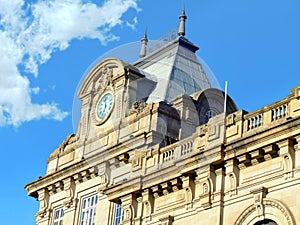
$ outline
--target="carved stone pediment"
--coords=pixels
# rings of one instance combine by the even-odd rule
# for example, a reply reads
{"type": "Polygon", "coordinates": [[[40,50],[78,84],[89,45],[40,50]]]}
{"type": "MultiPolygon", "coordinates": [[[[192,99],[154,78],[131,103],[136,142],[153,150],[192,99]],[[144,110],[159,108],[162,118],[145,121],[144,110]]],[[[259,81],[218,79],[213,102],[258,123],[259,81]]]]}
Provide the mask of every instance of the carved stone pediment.
{"type": "Polygon", "coordinates": [[[86,95],[90,93],[100,91],[104,89],[107,85],[112,85],[113,87],[113,76],[117,76],[120,73],[125,73],[125,68],[124,68],[127,64],[123,62],[120,60],[113,58],[109,58],[105,60],[104,60],[95,66],[87,75],[78,92],[78,95],[81,100],[85,95],[86,95]]]}

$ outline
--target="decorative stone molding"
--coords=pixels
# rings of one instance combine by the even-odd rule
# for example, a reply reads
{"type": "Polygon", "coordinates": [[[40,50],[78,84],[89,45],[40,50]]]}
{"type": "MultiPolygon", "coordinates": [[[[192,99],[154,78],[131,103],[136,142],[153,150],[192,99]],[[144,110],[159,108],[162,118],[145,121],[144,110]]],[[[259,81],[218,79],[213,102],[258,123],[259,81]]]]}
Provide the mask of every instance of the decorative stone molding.
{"type": "Polygon", "coordinates": [[[300,149],[300,135],[298,135],[294,137],[295,141],[295,143],[294,147],[295,151],[299,151],[300,149]]]}
{"type": "Polygon", "coordinates": [[[298,135],[294,137],[295,143],[294,147],[295,153],[295,168],[297,168],[297,170],[300,166],[300,135],[298,135]]]}
{"type": "Polygon", "coordinates": [[[126,160],[130,163],[131,163],[133,171],[140,169],[143,166],[144,158],[146,158],[146,151],[144,150],[139,150],[141,151],[136,151],[131,153],[130,156],[128,154],[128,160],[126,160]]]}
{"type": "Polygon", "coordinates": [[[78,174],[73,175],[73,178],[76,184],[78,184],[82,182],[82,176],[79,172],[78,174]]]}
{"type": "Polygon", "coordinates": [[[300,97],[300,86],[298,86],[296,87],[291,90],[291,94],[297,99],[299,99],[300,97]]]}
{"type": "Polygon", "coordinates": [[[49,161],[60,156],[67,154],[72,151],[74,151],[77,147],[77,145],[76,140],[77,142],[76,135],[74,134],[70,134],[59,146],[56,150],[52,153],[47,161],[47,163],[51,162],[49,161]]]}
{"type": "Polygon", "coordinates": [[[266,196],[268,191],[267,188],[263,187],[249,191],[252,193],[254,198],[254,205],[256,209],[258,217],[262,217],[264,215],[264,211],[265,207],[263,203],[263,200],[266,196]]]}
{"type": "Polygon", "coordinates": [[[79,200],[76,198],[68,198],[70,199],[66,199],[63,204],[65,208],[65,210],[68,209],[75,208],[76,210],[78,203],[79,200]]]}
{"type": "Polygon", "coordinates": [[[63,203],[65,208],[67,209],[73,207],[77,208],[77,201],[79,200],[74,198],[75,194],[75,182],[73,178],[74,177],[70,177],[64,180],[63,180],[65,195],[66,195],[64,203],[63,203]]]}
{"type": "Polygon", "coordinates": [[[185,192],[186,209],[189,209],[193,207],[192,203],[194,198],[194,193],[195,185],[193,181],[191,176],[185,176],[181,177],[182,184],[182,188],[185,192]]]}
{"type": "Polygon", "coordinates": [[[151,201],[145,201],[143,202],[144,206],[144,216],[147,217],[151,215],[151,212],[153,207],[151,203],[149,202],[151,201]]]}
{"type": "Polygon", "coordinates": [[[45,210],[40,210],[36,213],[35,218],[36,216],[36,220],[37,222],[42,220],[43,219],[48,219],[50,217],[51,211],[50,209],[43,209],[45,210]]]}
{"type": "Polygon", "coordinates": [[[157,197],[161,196],[162,193],[161,186],[158,185],[151,188],[151,189],[153,193],[154,198],[159,198],[157,197]]]}
{"type": "Polygon", "coordinates": [[[292,225],[296,225],[291,214],[285,205],[277,200],[265,198],[261,202],[264,206],[264,211],[262,215],[258,215],[257,212],[257,208],[255,204],[251,205],[243,211],[243,212],[238,218],[234,224],[235,225],[254,225],[256,222],[261,221],[265,219],[269,219],[274,220],[277,224],[292,225]]]}
{"type": "Polygon", "coordinates": [[[206,182],[204,181],[202,181],[200,187],[202,186],[202,191],[199,197],[200,197],[200,202],[202,206],[206,209],[211,207],[211,186],[209,181],[207,178],[206,182]]]}
{"type": "Polygon", "coordinates": [[[98,88],[95,90],[99,93],[102,93],[108,85],[109,86],[114,86],[113,77],[113,69],[109,67],[106,65],[105,65],[99,69],[97,73],[97,75],[98,79],[96,84],[94,85],[98,88]]]}
{"type": "Polygon", "coordinates": [[[94,177],[98,176],[98,168],[96,167],[92,167],[88,169],[86,169],[78,173],[73,175],[73,178],[75,182],[75,184],[79,184],[80,183],[88,180],[92,178],[96,178],[94,177]]]}
{"type": "Polygon", "coordinates": [[[175,192],[182,188],[182,183],[181,179],[177,178],[174,179],[170,181],[172,187],[172,191],[175,192]]]}
{"type": "Polygon", "coordinates": [[[293,170],[295,163],[295,155],[294,144],[294,140],[290,138],[289,138],[285,140],[277,143],[279,147],[279,154],[282,158],[283,164],[284,174],[284,178],[287,179],[292,178],[293,176],[293,170]]]}
{"type": "Polygon", "coordinates": [[[172,225],[174,220],[174,217],[170,215],[162,217],[158,220],[161,222],[157,225],[172,225]]]}
{"type": "Polygon", "coordinates": [[[57,193],[58,192],[63,190],[63,182],[61,181],[59,181],[47,187],[48,191],[48,192],[50,196],[57,193]]]}
{"type": "Polygon", "coordinates": [[[233,113],[231,114],[226,117],[226,127],[231,127],[229,126],[235,125],[236,121],[236,115],[233,113]]]}
{"type": "Polygon", "coordinates": [[[263,148],[265,154],[264,157],[265,160],[272,160],[270,159],[274,158],[278,156],[278,150],[279,150],[277,145],[276,144],[272,144],[263,148]]]}
{"type": "Polygon", "coordinates": [[[196,179],[198,190],[200,190],[199,196],[201,205],[206,209],[210,208],[212,203],[213,197],[214,185],[216,178],[216,176],[211,166],[210,166],[204,170],[202,169],[197,170],[197,175],[196,179]]]}
{"type": "Polygon", "coordinates": [[[143,215],[146,219],[146,221],[150,221],[151,219],[151,214],[153,213],[154,207],[154,201],[152,193],[150,189],[147,189],[142,192],[143,209],[143,215]]]}
{"type": "Polygon", "coordinates": [[[230,160],[228,160],[225,165],[226,171],[226,190],[229,194],[231,196],[237,195],[237,187],[239,184],[239,173],[238,160],[234,159],[230,160]]]}
{"type": "Polygon", "coordinates": [[[97,168],[98,172],[98,175],[100,179],[100,185],[99,190],[104,190],[107,186],[109,183],[111,179],[110,180],[111,176],[111,172],[110,167],[108,162],[106,162],[102,165],[101,165],[97,168]]]}
{"type": "Polygon", "coordinates": [[[45,217],[49,216],[50,212],[48,208],[49,202],[49,193],[47,188],[45,188],[38,191],[38,201],[40,202],[40,206],[39,210],[36,214],[36,219],[39,220],[44,218],[45,217]]]}
{"type": "Polygon", "coordinates": [[[280,211],[280,215],[277,216],[280,217],[280,220],[286,221],[282,224],[291,225],[296,225],[296,223],[294,221],[292,216],[288,210],[283,204],[278,201],[277,201],[270,199],[265,199],[264,202],[266,208],[274,208],[279,210],[280,211]]]}
{"type": "Polygon", "coordinates": [[[133,221],[137,214],[137,201],[134,195],[133,194],[129,194],[129,195],[122,197],[121,196],[122,207],[124,211],[124,217],[123,224],[126,225],[132,225],[133,223],[133,221]]]}
{"type": "Polygon", "coordinates": [[[132,112],[136,112],[134,113],[138,114],[144,111],[147,106],[147,103],[143,100],[137,100],[139,101],[135,101],[133,104],[132,108],[132,112]]]}
{"type": "Polygon", "coordinates": [[[238,157],[237,158],[237,159],[239,163],[238,165],[239,169],[245,169],[249,164],[250,166],[251,158],[249,154],[244,154],[238,157]]]}
{"type": "Polygon", "coordinates": [[[252,165],[256,165],[263,161],[263,150],[261,149],[257,149],[257,150],[250,152],[251,157],[251,161],[252,165]]]}
{"type": "Polygon", "coordinates": [[[163,195],[166,195],[170,193],[172,189],[171,186],[170,182],[163,182],[165,183],[161,183],[161,186],[163,191],[163,195]]]}
{"type": "Polygon", "coordinates": [[[105,87],[110,86],[114,87],[118,85],[116,79],[121,76],[125,74],[125,67],[127,64],[115,58],[107,58],[96,65],[87,75],[85,79],[79,89],[78,93],[78,97],[82,100],[83,100],[90,94],[94,92],[102,92],[105,87]]]}
{"type": "Polygon", "coordinates": [[[238,180],[235,174],[234,173],[230,173],[228,177],[229,179],[230,190],[229,191],[230,196],[238,195],[237,194],[237,184],[238,180]]]}
{"type": "Polygon", "coordinates": [[[198,130],[198,135],[201,137],[205,136],[208,130],[208,127],[206,123],[205,125],[203,125],[198,129],[199,131],[198,130]]]}

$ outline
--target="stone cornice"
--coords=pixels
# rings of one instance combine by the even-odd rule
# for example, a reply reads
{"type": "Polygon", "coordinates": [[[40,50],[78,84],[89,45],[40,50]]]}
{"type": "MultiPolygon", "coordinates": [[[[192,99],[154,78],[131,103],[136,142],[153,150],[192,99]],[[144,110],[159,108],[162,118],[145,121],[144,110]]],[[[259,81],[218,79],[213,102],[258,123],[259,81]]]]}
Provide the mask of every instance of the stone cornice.
{"type": "Polygon", "coordinates": [[[225,144],[225,150],[226,160],[230,158],[238,156],[242,154],[246,153],[246,149],[259,146],[264,148],[264,145],[268,145],[274,143],[273,139],[278,139],[275,141],[279,141],[278,137],[281,137],[282,140],[295,135],[294,132],[299,130],[300,126],[300,117],[295,117],[297,118],[292,118],[283,122],[284,123],[277,124],[273,126],[270,126],[266,129],[257,130],[250,135],[248,135],[225,144]],[[228,155],[228,151],[234,150],[234,155],[228,155]]]}
{"type": "MultiPolygon", "coordinates": [[[[214,148],[207,150],[205,160],[203,160],[203,152],[197,152],[181,160],[175,160],[168,163],[160,164],[156,165],[152,170],[145,174],[133,177],[127,180],[116,185],[112,185],[107,187],[104,194],[107,194],[110,200],[116,201],[116,198],[134,192],[139,192],[141,191],[171,180],[175,179],[185,174],[191,174],[195,173],[195,170],[203,167],[204,168],[211,164],[216,164],[221,161],[222,157],[222,149],[220,145],[219,148],[214,148]]],[[[177,145],[181,143],[177,143],[173,145],[177,145]]]]}
{"type": "Polygon", "coordinates": [[[89,168],[90,164],[89,164],[84,160],[83,160],[73,165],[72,165],[68,167],[39,179],[26,185],[25,188],[29,196],[36,197],[37,195],[37,191],[42,189],[48,186],[63,180],[79,172],[89,168]]]}

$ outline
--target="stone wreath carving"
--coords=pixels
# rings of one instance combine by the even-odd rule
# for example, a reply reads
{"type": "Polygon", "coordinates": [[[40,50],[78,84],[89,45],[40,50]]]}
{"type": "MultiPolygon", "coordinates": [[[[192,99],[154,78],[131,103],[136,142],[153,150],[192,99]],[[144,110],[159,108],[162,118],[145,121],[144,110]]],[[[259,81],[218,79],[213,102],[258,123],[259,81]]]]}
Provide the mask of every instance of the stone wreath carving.
{"type": "Polygon", "coordinates": [[[113,69],[108,67],[109,66],[104,66],[100,68],[98,72],[99,76],[99,77],[96,84],[97,90],[97,92],[101,92],[105,90],[106,87],[110,85],[112,86],[114,85],[113,80],[113,69]]]}
{"type": "Polygon", "coordinates": [[[138,114],[142,112],[143,112],[147,105],[147,103],[143,100],[139,100],[133,103],[133,108],[134,112],[136,112],[138,114]]]}
{"type": "Polygon", "coordinates": [[[70,134],[59,146],[53,153],[52,152],[49,159],[51,159],[57,157],[59,155],[66,154],[76,149],[77,147],[77,142],[76,135],[74,134],[70,134]]]}

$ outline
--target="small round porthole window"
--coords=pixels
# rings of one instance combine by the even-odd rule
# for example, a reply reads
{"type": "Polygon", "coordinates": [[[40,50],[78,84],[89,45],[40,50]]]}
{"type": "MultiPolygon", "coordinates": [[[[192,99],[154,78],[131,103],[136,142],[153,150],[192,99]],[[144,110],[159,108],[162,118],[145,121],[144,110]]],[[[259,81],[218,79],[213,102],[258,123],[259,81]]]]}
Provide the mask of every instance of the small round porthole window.
{"type": "Polygon", "coordinates": [[[212,109],[208,109],[205,115],[205,122],[206,124],[209,120],[211,118],[217,115],[217,112],[216,111],[212,109]]]}

